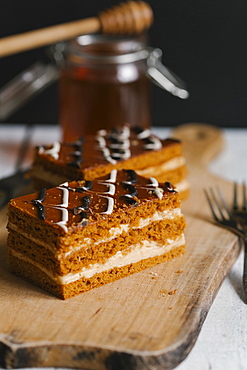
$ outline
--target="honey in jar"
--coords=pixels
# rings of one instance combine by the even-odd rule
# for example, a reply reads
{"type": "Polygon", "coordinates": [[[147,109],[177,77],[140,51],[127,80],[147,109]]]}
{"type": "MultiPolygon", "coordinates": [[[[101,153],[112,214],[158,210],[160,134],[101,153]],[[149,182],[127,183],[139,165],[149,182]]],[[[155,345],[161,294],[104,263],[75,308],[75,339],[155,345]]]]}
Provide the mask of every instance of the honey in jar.
{"type": "Polygon", "coordinates": [[[71,141],[86,134],[93,134],[100,129],[120,126],[124,124],[137,125],[145,128],[150,126],[150,80],[147,75],[147,59],[149,52],[146,46],[144,37],[128,38],[119,38],[100,35],[83,35],[67,43],[63,54],[64,62],[61,72],[59,85],[60,101],[60,121],[64,141],[71,141]]]}
{"type": "Polygon", "coordinates": [[[124,38],[101,35],[84,35],[65,43],[58,44],[54,51],[54,57],[60,66],[60,81],[59,85],[60,103],[60,122],[64,141],[72,141],[86,134],[94,134],[100,129],[107,129],[126,124],[148,128],[151,124],[151,108],[150,87],[151,81],[163,89],[182,99],[186,99],[189,95],[185,83],[162,63],[162,53],[160,49],[147,46],[145,35],[124,38]]]}

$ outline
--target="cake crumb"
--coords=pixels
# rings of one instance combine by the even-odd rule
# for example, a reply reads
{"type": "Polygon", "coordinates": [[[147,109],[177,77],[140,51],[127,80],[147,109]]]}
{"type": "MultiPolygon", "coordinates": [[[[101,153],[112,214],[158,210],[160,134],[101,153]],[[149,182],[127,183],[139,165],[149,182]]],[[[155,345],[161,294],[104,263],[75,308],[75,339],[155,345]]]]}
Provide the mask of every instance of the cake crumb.
{"type": "Polygon", "coordinates": [[[174,308],[172,307],[167,308],[170,310],[174,308]]]}
{"type": "Polygon", "coordinates": [[[150,277],[153,279],[157,278],[161,278],[165,279],[165,277],[154,272],[150,272],[149,274],[154,276],[150,277]]]}
{"type": "Polygon", "coordinates": [[[168,295],[175,295],[177,291],[177,289],[175,289],[169,292],[168,291],[168,295]]]}
{"type": "Polygon", "coordinates": [[[166,297],[168,293],[168,290],[162,289],[159,291],[161,295],[160,298],[162,297],[166,297]]]}
{"type": "Polygon", "coordinates": [[[185,272],[183,270],[179,270],[174,273],[178,273],[179,274],[185,272]]]}
{"type": "Polygon", "coordinates": [[[151,272],[149,273],[155,277],[158,277],[158,274],[153,272],[151,272]]]}

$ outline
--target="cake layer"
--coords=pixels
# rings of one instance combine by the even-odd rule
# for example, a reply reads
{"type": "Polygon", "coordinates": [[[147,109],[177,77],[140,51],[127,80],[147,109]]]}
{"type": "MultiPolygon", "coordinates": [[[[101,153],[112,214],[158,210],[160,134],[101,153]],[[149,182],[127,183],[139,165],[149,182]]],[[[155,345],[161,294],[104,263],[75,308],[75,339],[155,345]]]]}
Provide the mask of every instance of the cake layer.
{"type": "Polygon", "coordinates": [[[8,260],[12,272],[57,296],[62,299],[66,299],[87,291],[128,276],[172,259],[179,256],[185,252],[185,245],[183,244],[178,247],[172,249],[161,255],[157,255],[153,257],[142,259],[137,262],[128,264],[118,267],[111,267],[110,269],[99,272],[90,277],[83,276],[73,281],[66,284],[62,284],[55,280],[44,271],[31,263],[28,259],[22,258],[22,256],[13,254],[10,249],[8,260]]]}
{"type": "Polygon", "coordinates": [[[12,271],[64,298],[117,279],[126,275],[155,264],[183,252],[185,247],[184,236],[185,220],[180,209],[181,202],[173,186],[168,182],[161,184],[154,177],[146,178],[139,176],[134,170],[124,170],[118,171],[114,169],[107,175],[92,181],[87,180],[67,182],[49,190],[43,189],[37,193],[27,195],[14,199],[10,202],[8,212],[9,218],[8,227],[9,233],[7,241],[8,247],[8,258],[12,271]]]}
{"type": "MultiPolygon", "coordinates": [[[[163,140],[152,134],[149,129],[141,129],[137,127],[131,127],[127,126],[109,131],[101,130],[94,136],[88,136],[75,142],[67,143],[62,143],[56,142],[47,146],[41,146],[36,149],[31,174],[35,188],[48,187],[57,186],[65,181],[80,180],[92,180],[110,173],[114,169],[128,169],[130,168],[147,177],[155,176],[160,182],[169,181],[176,187],[186,178],[186,169],[185,160],[183,155],[181,142],[170,138],[163,140]]],[[[189,186],[187,182],[185,191],[187,191],[189,186]]]]}
{"type": "Polygon", "coordinates": [[[11,226],[9,227],[10,231],[8,238],[8,244],[11,245],[11,249],[23,254],[35,263],[40,263],[45,266],[47,270],[51,271],[55,274],[61,275],[65,275],[70,272],[78,272],[83,267],[99,263],[104,263],[110,258],[125,249],[125,255],[131,252],[131,245],[141,243],[147,237],[151,245],[158,240],[161,246],[165,246],[171,234],[175,240],[179,237],[185,226],[184,218],[182,216],[171,219],[166,219],[159,221],[149,221],[145,227],[132,229],[124,230],[115,236],[108,239],[99,240],[96,244],[83,240],[74,245],[69,252],[63,253],[55,253],[46,245],[39,240],[34,238],[28,238],[27,233],[25,236],[18,232],[11,230],[11,226]],[[95,248],[97,248],[97,253],[94,253],[95,248]]]}
{"type": "Polygon", "coordinates": [[[143,240],[136,244],[128,246],[126,249],[119,251],[102,263],[95,263],[81,268],[76,272],[69,272],[64,275],[58,275],[47,268],[47,265],[33,260],[30,255],[23,254],[12,249],[9,250],[9,254],[19,259],[27,262],[38,268],[42,271],[58,284],[62,285],[77,281],[82,277],[86,278],[90,278],[95,275],[113,268],[118,268],[129,265],[131,263],[136,263],[142,260],[159,256],[169,252],[174,249],[185,245],[184,235],[172,240],[168,239],[166,245],[160,242],[147,240],[143,240]]]}
{"type": "MultiPolygon", "coordinates": [[[[179,184],[185,177],[187,173],[187,170],[185,162],[185,158],[180,156],[172,159],[164,163],[162,162],[155,166],[149,166],[142,169],[136,169],[136,172],[140,175],[146,177],[155,177],[159,182],[163,182],[167,181],[172,183],[179,192],[179,184]]],[[[32,176],[36,190],[37,189],[44,187],[48,188],[62,183],[68,181],[72,181],[73,179],[69,177],[65,174],[60,174],[55,172],[51,170],[46,169],[45,166],[36,164],[32,171],[32,176]]],[[[83,179],[83,175],[77,174],[74,180],[80,180],[83,179]]],[[[128,169],[129,168],[127,165],[123,165],[120,167],[128,169]]],[[[186,190],[190,187],[187,180],[186,185],[186,190]]],[[[94,178],[88,178],[85,174],[85,178],[91,180],[94,178]]]]}
{"type": "Polygon", "coordinates": [[[129,224],[130,228],[138,227],[141,218],[150,217],[156,213],[163,212],[169,209],[170,211],[180,207],[180,201],[176,193],[171,185],[163,185],[162,189],[154,178],[146,179],[138,176],[139,181],[135,184],[128,184],[129,171],[119,171],[113,170],[110,174],[92,183],[82,181],[67,183],[55,188],[40,193],[30,194],[16,199],[10,202],[8,213],[9,217],[9,225],[18,225],[18,229],[36,237],[59,253],[68,252],[73,245],[78,242],[79,238],[84,240],[90,238],[94,244],[100,239],[110,237],[113,228],[129,224]],[[83,209],[83,203],[90,198],[90,207],[87,203],[83,209]],[[138,197],[129,191],[138,192],[138,197]],[[42,209],[46,213],[43,220],[42,209]],[[118,180],[114,177],[118,172],[118,180]],[[88,227],[83,227],[85,222],[88,227]],[[25,204],[25,212],[22,211],[25,204]],[[88,189],[89,184],[92,188],[88,189]]]}
{"type": "Polygon", "coordinates": [[[139,229],[149,225],[153,222],[162,220],[167,222],[174,221],[174,219],[178,217],[182,217],[180,208],[175,208],[170,210],[166,210],[162,212],[156,212],[148,217],[140,219],[138,223],[135,220],[135,223],[125,223],[117,225],[109,229],[109,234],[102,238],[99,238],[100,232],[96,235],[96,239],[94,234],[89,237],[84,238],[80,240],[77,240],[76,246],[73,245],[66,248],[66,252],[62,252],[49,243],[49,241],[45,242],[44,239],[37,238],[37,235],[33,236],[26,230],[19,225],[19,227],[15,224],[10,221],[8,223],[8,229],[12,232],[16,232],[37,244],[41,247],[50,251],[55,259],[61,259],[66,257],[74,253],[79,250],[83,247],[86,248],[90,246],[90,245],[95,246],[102,242],[107,243],[113,239],[119,236],[122,232],[128,233],[132,230],[139,229]]]}

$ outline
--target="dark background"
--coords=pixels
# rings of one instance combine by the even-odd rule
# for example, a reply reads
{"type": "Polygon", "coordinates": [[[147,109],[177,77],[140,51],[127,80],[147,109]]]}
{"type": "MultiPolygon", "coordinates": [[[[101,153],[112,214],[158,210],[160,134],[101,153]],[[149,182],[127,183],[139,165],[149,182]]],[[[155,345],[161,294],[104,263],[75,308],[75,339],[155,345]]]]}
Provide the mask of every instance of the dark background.
{"type": "MultiPolygon", "coordinates": [[[[148,0],[154,11],[155,21],[150,30],[150,44],[163,50],[163,63],[179,76],[186,81],[191,97],[187,100],[181,100],[158,88],[153,86],[153,125],[168,126],[189,122],[205,122],[224,127],[247,127],[247,0],[148,0]]],[[[104,0],[44,0],[40,1],[28,0],[0,0],[0,37],[87,17],[95,16],[101,10],[118,3],[118,1],[104,0]]],[[[13,123],[53,123],[58,122],[57,86],[55,83],[7,120],[13,123]]],[[[47,60],[45,48],[41,48],[0,59],[0,88],[17,74],[38,60],[47,60]]]]}

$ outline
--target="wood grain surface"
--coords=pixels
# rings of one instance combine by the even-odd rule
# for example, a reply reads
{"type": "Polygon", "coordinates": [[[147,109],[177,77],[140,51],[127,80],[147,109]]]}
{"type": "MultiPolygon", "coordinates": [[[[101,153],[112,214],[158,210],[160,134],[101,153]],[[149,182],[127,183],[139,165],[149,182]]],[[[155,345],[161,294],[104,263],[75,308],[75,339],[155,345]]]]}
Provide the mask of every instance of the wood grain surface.
{"type": "Polygon", "coordinates": [[[223,140],[221,132],[213,126],[201,124],[187,124],[177,128],[174,132],[174,136],[182,139],[184,143],[184,152],[188,163],[191,192],[189,199],[183,203],[183,211],[187,220],[186,238],[187,250],[185,255],[176,259],[65,301],[60,300],[10,273],[6,264],[6,233],[5,229],[6,217],[2,211],[0,234],[0,365],[7,368],[28,367],[57,367],[80,368],[98,370],[173,369],[185,358],[193,346],[209,309],[223,280],[239,254],[239,245],[237,237],[212,223],[212,219],[202,189],[219,184],[227,198],[230,193],[232,184],[208,172],[207,165],[223,147],[223,140]]]}

